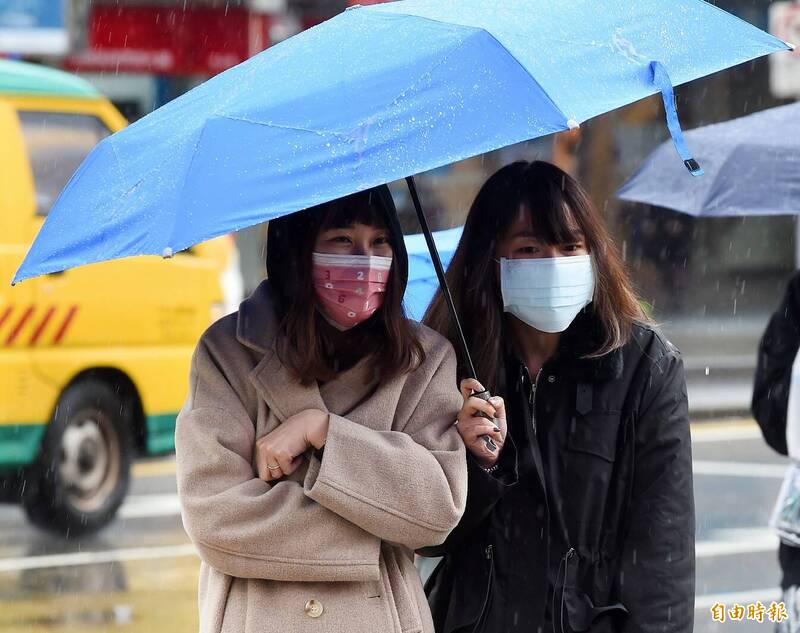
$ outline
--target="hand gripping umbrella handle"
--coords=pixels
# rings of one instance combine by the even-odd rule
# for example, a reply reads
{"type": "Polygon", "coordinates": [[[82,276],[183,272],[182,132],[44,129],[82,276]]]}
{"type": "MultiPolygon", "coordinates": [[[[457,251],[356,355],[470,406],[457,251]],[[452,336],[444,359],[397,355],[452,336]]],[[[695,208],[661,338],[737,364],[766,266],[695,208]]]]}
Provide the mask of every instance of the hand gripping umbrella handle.
{"type": "MultiPolygon", "coordinates": [[[[475,370],[455,307],[442,264],[425,215],[420,201],[413,176],[409,176],[405,179],[423,232],[440,285],[458,340],[463,356],[467,362],[469,377],[476,379],[475,370]]],[[[489,450],[494,453],[498,447],[489,435],[480,436],[489,450]]],[[[487,402],[492,397],[488,390],[479,392],[471,394],[487,402]]],[[[481,413],[480,416],[489,419],[488,415],[481,413]]]]}
{"type": "MultiPolygon", "coordinates": [[[[489,435],[482,435],[481,438],[484,442],[486,446],[491,452],[495,452],[497,449],[497,445],[489,435]]],[[[471,395],[487,402],[492,398],[491,393],[487,390],[475,392],[471,395]]],[[[488,420],[492,420],[492,418],[487,414],[483,412],[479,412],[478,415],[488,420]]]]}

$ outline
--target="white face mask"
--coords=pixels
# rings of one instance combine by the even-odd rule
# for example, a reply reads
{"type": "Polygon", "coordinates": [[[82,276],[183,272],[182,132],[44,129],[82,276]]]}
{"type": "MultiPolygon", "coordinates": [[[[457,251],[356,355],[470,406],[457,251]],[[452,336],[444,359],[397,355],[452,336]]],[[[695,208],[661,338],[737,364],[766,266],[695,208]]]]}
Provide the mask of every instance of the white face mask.
{"type": "Polygon", "coordinates": [[[513,315],[539,331],[553,333],[565,331],[581,310],[592,301],[594,289],[594,275],[591,256],[585,255],[532,259],[501,259],[501,288],[505,311],[513,315]]]}

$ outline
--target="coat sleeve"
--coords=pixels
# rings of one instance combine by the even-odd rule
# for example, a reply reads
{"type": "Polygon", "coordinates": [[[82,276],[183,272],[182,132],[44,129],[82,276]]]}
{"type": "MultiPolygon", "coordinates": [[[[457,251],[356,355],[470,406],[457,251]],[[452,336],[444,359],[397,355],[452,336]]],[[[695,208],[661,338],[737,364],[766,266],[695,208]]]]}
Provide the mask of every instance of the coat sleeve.
{"type": "Polygon", "coordinates": [[[667,343],[669,349],[652,367],[634,432],[634,473],[622,561],[617,581],[621,601],[630,611],[623,631],[627,633],[684,632],[692,630],[694,614],[695,564],[694,536],[695,532],[691,444],[687,399],[682,361],[676,349],[667,343]]]}
{"type": "Polygon", "coordinates": [[[761,429],[766,443],[780,454],[787,455],[786,425],[792,366],[800,344],[800,273],[796,273],[790,282],[780,305],[772,316],[760,343],[754,385],[752,404],[752,412],[761,429]]]}
{"type": "Polygon", "coordinates": [[[415,549],[441,543],[455,526],[463,512],[466,498],[465,450],[459,435],[452,425],[459,409],[460,397],[454,386],[455,357],[449,345],[426,384],[414,388],[415,407],[402,430],[380,431],[331,413],[328,434],[322,459],[313,456],[305,481],[306,494],[311,499],[381,539],[415,549]]]}
{"type": "Polygon", "coordinates": [[[436,557],[445,555],[459,548],[491,512],[503,496],[517,484],[519,480],[517,458],[517,450],[512,436],[508,433],[504,447],[498,462],[499,466],[498,470],[490,474],[485,471],[471,453],[467,451],[468,491],[465,511],[457,526],[441,545],[423,548],[419,553],[424,556],[436,557]]]}
{"type": "Polygon", "coordinates": [[[212,567],[230,576],[288,581],[362,581],[379,579],[379,539],[306,496],[301,482],[285,480],[273,485],[259,479],[252,465],[256,426],[218,363],[201,341],[193,358],[190,395],[178,417],[176,425],[176,451],[178,488],[184,526],[202,559],[212,567]]]}

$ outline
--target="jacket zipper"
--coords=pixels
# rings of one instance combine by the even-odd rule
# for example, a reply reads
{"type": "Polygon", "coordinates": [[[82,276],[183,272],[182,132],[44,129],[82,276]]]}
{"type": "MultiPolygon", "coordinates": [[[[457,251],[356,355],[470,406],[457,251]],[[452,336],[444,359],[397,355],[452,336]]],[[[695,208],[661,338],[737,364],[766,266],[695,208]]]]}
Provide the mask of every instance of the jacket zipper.
{"type": "Polygon", "coordinates": [[[477,633],[484,622],[487,615],[491,593],[493,574],[494,561],[493,554],[493,545],[489,544],[485,549],[485,557],[489,562],[488,577],[484,599],[480,614],[472,631],[472,633],[477,633]]]}
{"type": "Polygon", "coordinates": [[[531,423],[535,437],[537,433],[537,428],[535,414],[536,397],[539,378],[542,372],[542,368],[540,367],[534,380],[531,385],[531,389],[529,395],[529,405],[531,412],[531,423]]]}
{"type": "MultiPolygon", "coordinates": [[[[564,568],[564,577],[561,586],[561,607],[559,611],[560,626],[562,633],[565,633],[563,620],[564,600],[564,593],[567,577],[568,565],[571,557],[576,554],[574,548],[570,547],[560,561],[558,575],[563,564],[564,568]]],[[[535,406],[539,379],[542,373],[543,367],[540,367],[535,378],[531,384],[531,389],[529,393],[529,405],[531,413],[531,422],[535,438],[537,436],[536,413],[535,406]]],[[[555,633],[556,622],[555,605],[553,605],[552,617],[553,619],[552,625],[555,633]]],[[[555,603],[556,594],[558,590],[558,576],[553,591],[553,598],[555,603]]],[[[545,501],[547,509],[547,515],[549,518],[549,505],[547,502],[547,493],[545,493],[545,501]]],[[[547,566],[549,569],[549,546],[547,549],[547,566]]],[[[531,380],[529,374],[526,367],[525,371],[531,380]]]]}
{"type": "MultiPolygon", "coordinates": [[[[566,584],[569,561],[576,553],[575,548],[569,547],[568,551],[565,553],[560,562],[558,576],[563,565],[564,569],[564,576],[560,586],[561,592],[561,607],[558,613],[558,619],[560,619],[560,627],[563,633],[565,633],[563,618],[564,602],[564,593],[566,584]]],[[[535,408],[538,384],[543,368],[544,367],[540,367],[534,379],[531,383],[531,388],[529,394],[529,405],[531,413],[531,423],[535,437],[537,435],[536,414],[535,408]]],[[[557,576],[556,585],[553,589],[553,597],[554,603],[559,587],[558,582],[559,578],[557,576]]],[[[553,620],[552,624],[555,632],[556,622],[555,604],[553,607],[552,616],[553,620]]],[[[524,370],[530,380],[530,375],[526,366],[524,370]]],[[[549,569],[549,547],[548,549],[547,564],[549,569]]],[[[547,513],[549,518],[549,507],[547,513]]]]}

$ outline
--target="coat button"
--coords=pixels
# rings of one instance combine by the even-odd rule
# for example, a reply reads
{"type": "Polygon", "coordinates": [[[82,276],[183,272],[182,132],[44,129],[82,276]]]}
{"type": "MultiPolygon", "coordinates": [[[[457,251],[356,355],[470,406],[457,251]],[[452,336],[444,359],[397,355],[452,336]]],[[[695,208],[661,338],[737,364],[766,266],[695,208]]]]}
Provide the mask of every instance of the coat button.
{"type": "Polygon", "coordinates": [[[312,618],[318,618],[323,614],[324,608],[321,602],[312,599],[307,602],[304,610],[306,615],[312,618]]]}
{"type": "Polygon", "coordinates": [[[555,375],[549,375],[547,378],[548,383],[553,383],[557,380],[556,379],[555,375]]]}

